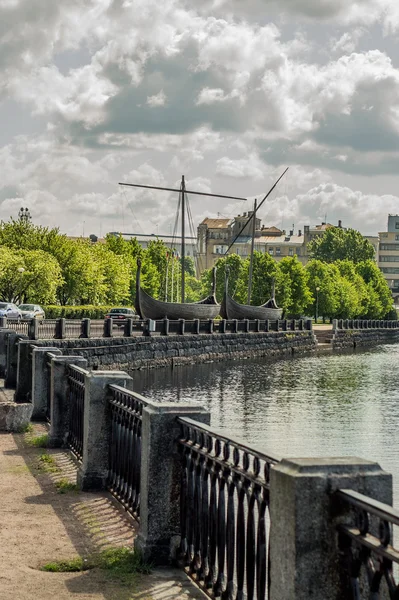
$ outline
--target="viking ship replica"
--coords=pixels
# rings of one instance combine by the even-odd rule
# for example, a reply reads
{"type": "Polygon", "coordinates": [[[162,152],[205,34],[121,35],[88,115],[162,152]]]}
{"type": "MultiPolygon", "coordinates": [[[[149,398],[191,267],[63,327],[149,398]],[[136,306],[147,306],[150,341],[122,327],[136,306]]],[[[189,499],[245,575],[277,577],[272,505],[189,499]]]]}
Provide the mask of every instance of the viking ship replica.
{"type": "Polygon", "coordinates": [[[125,186],[161,190],[179,192],[181,205],[181,303],[177,303],[158,300],[152,297],[142,289],[140,284],[141,270],[141,264],[138,260],[138,265],[136,279],[136,294],[135,307],[137,312],[142,319],[148,318],[154,320],[168,318],[172,320],[183,319],[189,320],[198,319],[202,320],[213,319],[219,314],[220,306],[217,302],[215,294],[216,280],[215,269],[213,275],[213,289],[211,294],[206,298],[198,302],[190,303],[185,303],[185,229],[186,195],[187,193],[196,195],[246,201],[246,198],[228,196],[194,191],[186,189],[184,175],[179,189],[143,185],[139,184],[123,183],[118,184],[125,186]]]}
{"type": "Polygon", "coordinates": [[[235,301],[228,293],[228,282],[229,276],[228,269],[226,269],[225,285],[224,294],[220,309],[221,318],[230,320],[235,319],[239,320],[243,319],[256,320],[254,319],[265,320],[274,320],[281,319],[283,310],[278,308],[274,295],[274,282],[272,289],[272,297],[264,304],[260,306],[254,306],[241,304],[235,301]]]}
{"type": "Polygon", "coordinates": [[[237,302],[228,294],[228,287],[229,271],[226,267],[224,294],[220,310],[220,314],[223,319],[228,319],[271,320],[276,320],[282,318],[283,309],[278,308],[275,298],[275,286],[273,281],[271,298],[264,304],[260,306],[254,306],[250,305],[252,289],[253,263],[254,247],[256,224],[256,215],[257,211],[270,195],[284,175],[289,170],[287,168],[264,197],[258,206],[255,198],[253,212],[230,244],[225,254],[227,254],[230,249],[241,234],[248,226],[252,219],[252,230],[251,245],[248,292],[248,304],[244,305],[237,302]]]}
{"type": "Polygon", "coordinates": [[[220,305],[217,303],[215,294],[216,286],[216,269],[213,270],[213,289],[211,294],[206,298],[200,301],[193,303],[178,303],[166,302],[155,299],[142,289],[140,284],[141,272],[141,260],[137,260],[136,287],[136,294],[135,305],[136,311],[142,319],[151,319],[156,320],[166,318],[173,320],[182,319],[190,320],[197,319],[203,320],[216,318],[220,310],[220,305]]]}

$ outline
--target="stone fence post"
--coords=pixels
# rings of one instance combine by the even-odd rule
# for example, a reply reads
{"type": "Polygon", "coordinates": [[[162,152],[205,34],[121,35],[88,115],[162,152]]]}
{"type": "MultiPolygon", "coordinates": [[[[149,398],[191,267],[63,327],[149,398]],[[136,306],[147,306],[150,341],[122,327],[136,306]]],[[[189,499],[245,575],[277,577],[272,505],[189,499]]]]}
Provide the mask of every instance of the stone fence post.
{"type": "Polygon", "coordinates": [[[13,333],[15,333],[14,330],[5,328],[0,330],[0,376],[4,376],[5,374],[7,362],[7,356],[8,336],[13,333]]]}
{"type": "Polygon", "coordinates": [[[6,360],[5,377],[4,386],[7,388],[15,388],[17,383],[18,359],[18,349],[19,341],[23,339],[27,339],[27,336],[14,332],[8,334],[7,339],[7,353],[6,360]]]}
{"type": "Polygon", "coordinates": [[[81,490],[95,490],[104,489],[108,475],[109,461],[109,445],[111,424],[108,385],[113,384],[132,389],[133,378],[123,371],[95,371],[86,373],[85,380],[84,411],[83,426],[83,456],[82,463],[78,470],[77,481],[81,490]]]}
{"type": "Polygon", "coordinates": [[[51,360],[50,387],[50,422],[49,443],[50,447],[61,447],[65,445],[68,431],[68,420],[69,414],[68,399],[67,364],[73,364],[82,368],[87,367],[87,359],[80,356],[54,356],[51,360]]]}
{"type": "Polygon", "coordinates": [[[14,401],[22,403],[32,401],[32,354],[33,346],[31,340],[20,340],[17,346],[17,361],[16,384],[16,390],[14,396],[14,401]]]}
{"type": "Polygon", "coordinates": [[[47,399],[50,382],[50,373],[47,364],[50,359],[46,354],[50,352],[54,355],[61,355],[62,353],[59,348],[51,347],[39,347],[33,346],[32,351],[31,391],[31,400],[33,407],[32,420],[45,420],[47,411],[47,399]]]}
{"type": "Polygon", "coordinates": [[[382,470],[378,464],[357,458],[285,459],[271,469],[270,494],[271,526],[270,533],[271,583],[270,600],[308,600],[312,597],[316,600],[348,600],[352,598],[352,591],[345,589],[339,566],[339,558],[337,524],[345,522],[350,510],[338,505],[333,496],[334,491],[344,488],[352,489],[392,506],[392,476],[382,470]]]}
{"type": "Polygon", "coordinates": [[[180,494],[182,470],[182,458],[179,452],[176,442],[180,434],[180,426],[175,417],[188,417],[206,424],[210,424],[210,413],[198,404],[181,404],[177,403],[159,404],[152,403],[143,408],[142,419],[142,445],[141,468],[140,501],[140,527],[138,535],[135,541],[135,545],[142,553],[144,557],[159,564],[168,564],[170,559],[172,538],[180,533],[180,494]]]}

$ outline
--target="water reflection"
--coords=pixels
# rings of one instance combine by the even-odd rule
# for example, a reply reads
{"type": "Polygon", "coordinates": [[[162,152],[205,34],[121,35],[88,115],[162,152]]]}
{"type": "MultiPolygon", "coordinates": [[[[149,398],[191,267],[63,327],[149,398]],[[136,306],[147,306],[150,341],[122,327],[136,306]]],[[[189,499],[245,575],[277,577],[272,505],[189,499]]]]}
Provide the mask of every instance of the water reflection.
{"type": "Polygon", "coordinates": [[[395,496],[399,500],[399,373],[397,367],[399,356],[399,345],[387,345],[363,353],[297,358],[270,363],[263,359],[225,362],[181,367],[174,370],[161,369],[133,373],[135,390],[158,401],[197,401],[211,411],[213,425],[229,435],[238,437],[272,455],[293,457],[306,456],[336,456],[355,455],[378,461],[387,470],[394,474],[395,496]]]}

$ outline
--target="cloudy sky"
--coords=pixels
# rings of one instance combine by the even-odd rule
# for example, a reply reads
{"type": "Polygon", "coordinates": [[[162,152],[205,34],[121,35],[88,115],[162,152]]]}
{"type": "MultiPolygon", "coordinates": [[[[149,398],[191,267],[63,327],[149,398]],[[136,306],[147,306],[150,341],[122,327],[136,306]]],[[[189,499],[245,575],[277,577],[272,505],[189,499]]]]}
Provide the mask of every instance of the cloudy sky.
{"type": "Polygon", "coordinates": [[[264,224],[298,228],[326,220],[357,228],[367,235],[385,229],[388,213],[399,213],[399,3],[388,0],[157,0],[0,0],[0,220],[15,216],[22,205],[30,208],[35,223],[55,226],[72,235],[104,234],[109,230],[170,234],[175,219],[176,195],[120,188],[118,181],[175,186],[184,173],[189,188],[248,198],[248,203],[192,197],[190,201],[195,225],[206,216],[229,216],[250,209],[253,198],[261,198],[287,165],[290,169],[260,213],[264,224]]]}

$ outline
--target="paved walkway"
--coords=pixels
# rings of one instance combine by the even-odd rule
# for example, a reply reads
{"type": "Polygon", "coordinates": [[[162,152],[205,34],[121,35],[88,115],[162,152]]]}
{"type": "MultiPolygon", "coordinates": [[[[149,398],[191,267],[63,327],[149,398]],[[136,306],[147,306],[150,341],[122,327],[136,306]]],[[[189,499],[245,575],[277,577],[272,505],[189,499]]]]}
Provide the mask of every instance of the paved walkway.
{"type": "MultiPolygon", "coordinates": [[[[92,494],[73,492],[59,494],[55,483],[61,479],[75,480],[76,467],[67,453],[57,450],[46,450],[29,447],[25,441],[30,434],[0,434],[0,600],[101,600],[186,600],[206,598],[181,571],[172,569],[158,569],[148,576],[140,575],[133,583],[125,584],[97,569],[76,573],[48,573],[40,570],[41,565],[51,561],[83,556],[108,547],[131,546],[135,530],[135,524],[115,506],[108,494],[92,494]],[[45,453],[51,454],[59,469],[53,473],[46,472],[44,462],[39,458],[45,453]]],[[[44,431],[43,426],[38,426],[36,434],[44,431]]]]}

